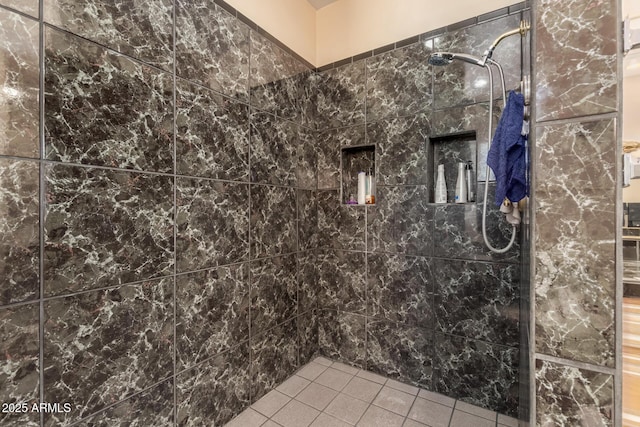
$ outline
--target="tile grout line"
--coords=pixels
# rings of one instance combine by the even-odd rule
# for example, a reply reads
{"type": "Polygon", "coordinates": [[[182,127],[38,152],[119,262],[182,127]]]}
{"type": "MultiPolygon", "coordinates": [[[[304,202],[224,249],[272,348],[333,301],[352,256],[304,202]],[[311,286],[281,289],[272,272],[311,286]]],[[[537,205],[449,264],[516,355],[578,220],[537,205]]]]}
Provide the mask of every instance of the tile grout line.
{"type": "MultiPolygon", "coordinates": [[[[38,116],[39,120],[38,136],[39,148],[38,174],[39,184],[39,274],[39,323],[38,328],[39,354],[38,358],[39,370],[39,398],[40,402],[44,402],[45,397],[44,376],[44,335],[45,313],[44,307],[45,275],[44,257],[45,253],[44,247],[45,243],[45,225],[46,205],[45,166],[42,161],[45,156],[45,82],[45,48],[44,25],[44,0],[40,0],[38,6],[38,38],[39,45],[38,49],[39,53],[38,63],[39,71],[39,112],[38,116]]],[[[39,415],[40,426],[43,427],[45,422],[44,412],[41,411],[39,415]]]]}
{"type": "Polygon", "coordinates": [[[177,293],[177,216],[178,212],[177,201],[177,135],[178,131],[177,126],[177,77],[176,50],[177,4],[178,0],[174,0],[172,10],[173,14],[172,19],[172,44],[173,62],[172,66],[173,122],[173,171],[174,175],[173,180],[173,374],[172,379],[173,409],[172,413],[174,426],[178,425],[177,373],[177,344],[178,340],[177,335],[177,306],[178,302],[177,293]]]}

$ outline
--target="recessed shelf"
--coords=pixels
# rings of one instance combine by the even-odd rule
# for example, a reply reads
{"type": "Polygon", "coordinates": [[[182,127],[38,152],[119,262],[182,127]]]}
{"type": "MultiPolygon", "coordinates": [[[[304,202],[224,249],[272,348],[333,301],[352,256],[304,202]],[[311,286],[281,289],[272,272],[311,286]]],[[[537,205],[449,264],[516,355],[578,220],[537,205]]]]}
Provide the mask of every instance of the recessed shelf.
{"type": "MultiPolygon", "coordinates": [[[[362,172],[375,174],[376,169],[375,160],[375,145],[362,145],[360,146],[350,146],[341,148],[341,203],[350,206],[363,206],[363,205],[349,203],[350,198],[357,201],[358,195],[358,173],[362,172]]],[[[371,206],[376,203],[369,203],[364,206],[371,206]]]]}
{"type": "MultiPolygon", "coordinates": [[[[472,201],[460,204],[454,203],[455,195],[455,190],[458,172],[458,163],[466,163],[471,160],[473,169],[472,178],[472,191],[475,195],[473,200],[477,200],[477,143],[475,130],[460,132],[437,136],[430,138],[433,163],[431,171],[433,171],[433,183],[436,183],[438,165],[443,164],[445,171],[445,179],[447,187],[447,205],[451,204],[462,205],[475,203],[472,201]]],[[[432,185],[430,191],[430,200],[435,201],[435,186],[432,185]]]]}

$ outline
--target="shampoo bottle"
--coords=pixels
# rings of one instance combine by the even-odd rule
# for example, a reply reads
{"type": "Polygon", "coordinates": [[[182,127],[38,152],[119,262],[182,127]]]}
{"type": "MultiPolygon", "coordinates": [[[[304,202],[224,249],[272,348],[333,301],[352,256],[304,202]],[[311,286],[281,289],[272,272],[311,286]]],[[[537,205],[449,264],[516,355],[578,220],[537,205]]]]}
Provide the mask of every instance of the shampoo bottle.
{"type": "Polygon", "coordinates": [[[467,203],[467,190],[465,169],[466,163],[459,162],[458,165],[458,173],[456,185],[455,198],[455,203],[467,203]]]}
{"type": "Polygon", "coordinates": [[[444,164],[439,164],[438,167],[438,173],[436,182],[435,193],[435,203],[447,203],[447,190],[445,178],[444,173],[444,164]]]}
{"type": "Polygon", "coordinates": [[[472,161],[468,161],[467,163],[465,172],[466,172],[467,199],[467,201],[472,202],[475,200],[475,195],[473,189],[473,174],[472,161]]]}

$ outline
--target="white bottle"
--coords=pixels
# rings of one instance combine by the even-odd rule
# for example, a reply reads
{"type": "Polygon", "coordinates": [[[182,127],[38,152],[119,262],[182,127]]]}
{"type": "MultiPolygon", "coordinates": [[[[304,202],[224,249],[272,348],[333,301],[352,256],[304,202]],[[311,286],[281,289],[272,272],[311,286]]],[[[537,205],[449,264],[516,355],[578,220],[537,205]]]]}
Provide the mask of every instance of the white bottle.
{"type": "Polygon", "coordinates": [[[365,188],[366,182],[366,176],[365,172],[359,172],[357,178],[358,176],[357,193],[357,202],[360,206],[365,204],[365,198],[366,192],[365,188]]]}
{"type": "Polygon", "coordinates": [[[467,192],[466,179],[465,168],[466,164],[462,162],[458,164],[458,175],[456,184],[455,199],[455,203],[467,203],[467,192]]]}
{"type": "Polygon", "coordinates": [[[438,173],[436,182],[435,193],[435,203],[447,203],[447,190],[445,178],[444,173],[444,164],[439,164],[438,167],[438,173]]]}

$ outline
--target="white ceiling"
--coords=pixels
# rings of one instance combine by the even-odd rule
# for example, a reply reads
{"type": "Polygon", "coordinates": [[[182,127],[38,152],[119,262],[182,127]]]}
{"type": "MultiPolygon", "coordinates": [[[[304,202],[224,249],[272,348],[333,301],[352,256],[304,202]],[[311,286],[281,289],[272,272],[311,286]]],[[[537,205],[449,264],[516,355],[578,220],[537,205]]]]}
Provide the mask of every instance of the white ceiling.
{"type": "Polygon", "coordinates": [[[320,9],[338,0],[307,0],[316,10],[320,9]]]}

